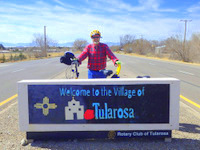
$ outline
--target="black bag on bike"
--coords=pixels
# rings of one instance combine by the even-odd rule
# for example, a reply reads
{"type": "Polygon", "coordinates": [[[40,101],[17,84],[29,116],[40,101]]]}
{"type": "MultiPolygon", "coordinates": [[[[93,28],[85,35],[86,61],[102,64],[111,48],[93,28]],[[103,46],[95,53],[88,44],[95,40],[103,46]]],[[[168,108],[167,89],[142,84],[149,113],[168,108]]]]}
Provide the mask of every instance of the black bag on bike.
{"type": "Polygon", "coordinates": [[[73,53],[69,52],[65,52],[64,56],[61,56],[60,58],[60,62],[66,64],[67,65],[71,65],[72,61],[75,57],[73,53]]]}

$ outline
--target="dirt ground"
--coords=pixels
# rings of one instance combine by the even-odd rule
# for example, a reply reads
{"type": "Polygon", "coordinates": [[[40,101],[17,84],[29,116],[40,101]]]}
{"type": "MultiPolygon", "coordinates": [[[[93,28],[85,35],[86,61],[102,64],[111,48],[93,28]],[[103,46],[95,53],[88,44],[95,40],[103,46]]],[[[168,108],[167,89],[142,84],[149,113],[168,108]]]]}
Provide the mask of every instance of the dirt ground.
{"type": "MultiPolygon", "coordinates": [[[[172,130],[172,142],[165,142],[162,140],[140,139],[134,139],[112,140],[105,140],[99,139],[90,141],[86,140],[51,141],[35,141],[31,143],[26,146],[21,146],[21,141],[26,138],[26,134],[19,131],[18,108],[18,103],[16,99],[12,102],[8,104],[10,105],[0,109],[0,150],[10,150],[14,149],[19,150],[26,150],[45,149],[43,150],[50,149],[54,150],[67,149],[97,149],[95,150],[102,149],[144,149],[153,149],[153,150],[157,149],[164,150],[162,149],[179,150],[186,149],[195,150],[200,149],[200,113],[196,111],[190,107],[180,101],[180,126],[179,130],[172,130]]],[[[55,78],[59,79],[64,77],[64,72],[55,78]]]]}

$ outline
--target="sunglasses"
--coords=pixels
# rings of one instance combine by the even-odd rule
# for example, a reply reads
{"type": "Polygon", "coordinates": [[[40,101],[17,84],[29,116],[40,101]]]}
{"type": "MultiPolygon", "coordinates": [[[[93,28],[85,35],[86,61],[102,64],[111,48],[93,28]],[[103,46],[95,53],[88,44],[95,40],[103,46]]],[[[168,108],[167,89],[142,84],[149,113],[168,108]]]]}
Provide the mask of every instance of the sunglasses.
{"type": "Polygon", "coordinates": [[[99,38],[101,37],[92,37],[94,39],[99,38]]]}

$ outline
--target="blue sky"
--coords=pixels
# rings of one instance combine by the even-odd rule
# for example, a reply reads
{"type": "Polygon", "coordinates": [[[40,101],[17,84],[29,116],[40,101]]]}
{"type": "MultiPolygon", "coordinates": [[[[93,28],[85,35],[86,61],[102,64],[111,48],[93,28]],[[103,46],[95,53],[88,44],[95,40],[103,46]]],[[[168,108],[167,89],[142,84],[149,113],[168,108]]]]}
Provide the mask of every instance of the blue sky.
{"type": "Polygon", "coordinates": [[[143,37],[149,40],[161,40],[169,37],[175,35],[183,36],[184,28],[184,23],[179,20],[184,19],[190,19],[193,21],[188,23],[188,31],[187,29],[188,38],[194,33],[200,32],[200,0],[124,0],[47,0],[30,0],[26,1],[20,0],[0,0],[0,42],[15,43],[31,43],[33,39],[33,35],[37,33],[43,34],[43,30],[44,26],[47,26],[47,33],[50,38],[53,39],[59,43],[73,42],[77,39],[84,39],[89,42],[91,41],[89,35],[92,30],[97,29],[101,31],[102,35],[102,42],[119,42],[119,37],[122,35],[129,34],[133,35],[137,38],[143,37]]]}

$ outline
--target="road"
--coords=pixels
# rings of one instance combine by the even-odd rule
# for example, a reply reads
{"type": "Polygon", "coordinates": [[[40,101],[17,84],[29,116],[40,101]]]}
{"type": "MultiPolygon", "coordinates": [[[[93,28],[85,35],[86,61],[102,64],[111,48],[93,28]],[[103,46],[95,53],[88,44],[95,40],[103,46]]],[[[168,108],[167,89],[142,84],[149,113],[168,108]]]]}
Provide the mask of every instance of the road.
{"type": "MultiPolygon", "coordinates": [[[[181,87],[180,91],[181,95],[194,102],[200,105],[200,65],[194,65],[182,63],[152,59],[143,58],[131,56],[119,55],[118,56],[122,62],[121,78],[122,77],[130,77],[134,78],[139,75],[150,75],[152,79],[153,78],[158,78],[173,77],[179,79],[181,82],[181,87]]],[[[194,108],[195,110],[200,111],[200,109],[182,99],[181,99],[183,102],[190,106],[194,108]]]]}
{"type": "Polygon", "coordinates": [[[27,61],[12,63],[8,63],[0,64],[0,102],[1,102],[16,94],[17,94],[17,82],[21,80],[28,79],[49,79],[63,71],[65,69],[65,65],[61,64],[59,58],[52,58],[48,59],[44,59],[38,60],[27,61]]]}
{"type": "MultiPolygon", "coordinates": [[[[117,56],[122,62],[122,67],[120,75],[123,78],[134,78],[140,75],[149,75],[153,78],[158,78],[173,77],[181,80],[181,95],[185,97],[199,105],[200,105],[200,66],[188,64],[157,60],[125,55],[121,55],[117,54],[117,56]]],[[[25,79],[47,79],[51,78],[64,71],[66,67],[64,64],[60,64],[59,58],[50,58],[52,59],[47,59],[28,61],[21,62],[15,63],[8,63],[0,64],[0,102],[16,94],[17,94],[17,81],[25,79]]],[[[87,72],[86,65],[87,61],[83,61],[85,62],[79,67],[80,73],[80,78],[87,78],[87,72]]],[[[194,108],[195,110],[200,111],[200,109],[190,103],[186,102],[185,100],[181,99],[184,103],[194,108]]],[[[111,61],[109,61],[107,69],[115,69],[111,61]]]]}

